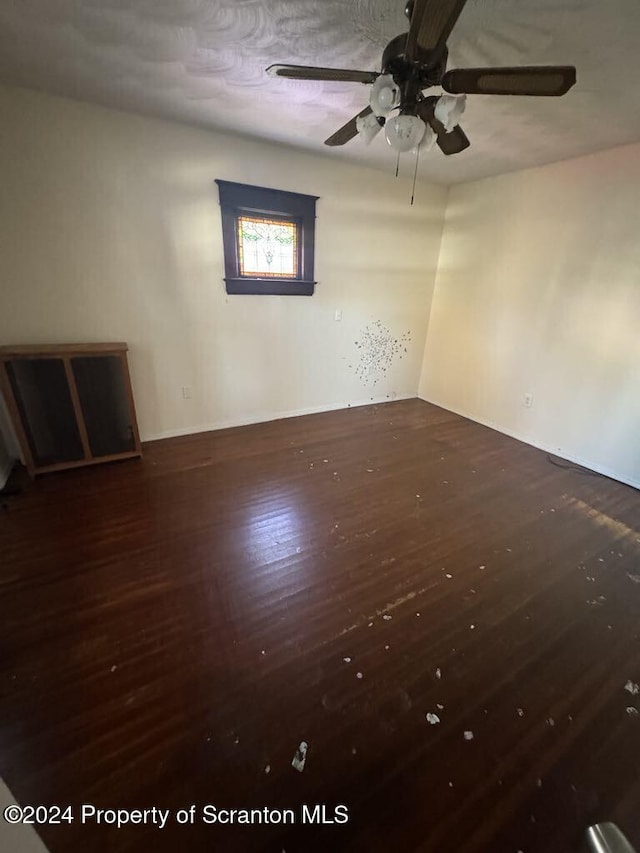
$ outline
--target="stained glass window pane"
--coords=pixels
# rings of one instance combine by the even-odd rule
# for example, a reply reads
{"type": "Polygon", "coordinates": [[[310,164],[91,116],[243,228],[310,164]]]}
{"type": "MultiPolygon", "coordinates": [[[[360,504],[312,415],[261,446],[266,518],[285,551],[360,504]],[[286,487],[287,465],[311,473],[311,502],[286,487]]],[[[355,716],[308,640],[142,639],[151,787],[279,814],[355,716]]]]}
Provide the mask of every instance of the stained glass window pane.
{"type": "Polygon", "coordinates": [[[298,278],[298,227],[296,222],[261,217],[241,216],[237,220],[237,227],[240,275],[255,278],[263,277],[298,278]]]}

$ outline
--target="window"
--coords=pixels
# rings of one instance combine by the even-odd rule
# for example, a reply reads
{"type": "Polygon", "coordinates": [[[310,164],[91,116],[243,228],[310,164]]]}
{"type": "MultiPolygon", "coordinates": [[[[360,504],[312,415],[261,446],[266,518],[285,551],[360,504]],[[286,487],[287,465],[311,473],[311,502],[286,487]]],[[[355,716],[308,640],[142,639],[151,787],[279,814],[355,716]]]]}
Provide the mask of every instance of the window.
{"type": "Polygon", "coordinates": [[[231,294],[313,295],[315,206],[317,197],[295,193],[217,180],[221,207],[226,291],[231,294]]]}

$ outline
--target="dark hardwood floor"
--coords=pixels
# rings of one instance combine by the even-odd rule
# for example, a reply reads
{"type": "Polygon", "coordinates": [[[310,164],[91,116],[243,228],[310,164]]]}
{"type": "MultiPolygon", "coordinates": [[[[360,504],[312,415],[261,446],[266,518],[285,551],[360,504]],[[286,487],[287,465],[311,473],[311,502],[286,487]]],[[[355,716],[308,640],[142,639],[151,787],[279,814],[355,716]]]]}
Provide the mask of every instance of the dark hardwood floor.
{"type": "Polygon", "coordinates": [[[581,850],[584,829],[595,820],[614,820],[640,849],[640,714],[640,697],[625,690],[626,681],[640,682],[640,497],[635,490],[603,478],[553,466],[544,453],[419,400],[328,413],[151,443],[140,460],[42,477],[0,511],[2,654],[0,665],[0,773],[21,803],[74,804],[74,823],[38,829],[52,853],[137,853],[175,851],[432,851],[436,853],[570,853],[581,850]],[[206,826],[199,810],[208,803],[227,808],[295,809],[297,825],[206,826]],[[104,808],[172,809],[167,827],[80,825],[82,803],[104,808]],[[346,825],[301,825],[301,804],[345,804],[350,816],[346,825]],[[301,740],[310,744],[303,774],[290,765],[301,740]],[[176,825],[174,813],[197,805],[195,825],[176,825]]]}

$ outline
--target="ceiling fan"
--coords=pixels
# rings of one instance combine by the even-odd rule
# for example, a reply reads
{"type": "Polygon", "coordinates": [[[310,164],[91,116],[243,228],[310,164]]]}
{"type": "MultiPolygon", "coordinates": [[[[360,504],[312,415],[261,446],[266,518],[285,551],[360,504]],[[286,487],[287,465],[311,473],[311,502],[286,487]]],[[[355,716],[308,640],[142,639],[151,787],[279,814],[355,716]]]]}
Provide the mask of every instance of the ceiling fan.
{"type": "Polygon", "coordinates": [[[398,152],[414,150],[422,143],[437,144],[444,154],[451,155],[465,150],[471,144],[459,124],[467,94],[562,96],[576,83],[576,69],[572,66],[535,66],[474,68],[446,70],[448,53],[446,42],[467,0],[408,0],[404,11],[409,20],[409,31],[393,39],[385,48],[382,57],[381,72],[276,64],[266,69],[270,75],[300,80],[359,82],[372,85],[369,105],[325,141],[328,146],[341,146],[359,134],[369,143],[384,126],[388,143],[398,152]],[[448,94],[437,96],[425,96],[424,91],[439,85],[448,94]]]}

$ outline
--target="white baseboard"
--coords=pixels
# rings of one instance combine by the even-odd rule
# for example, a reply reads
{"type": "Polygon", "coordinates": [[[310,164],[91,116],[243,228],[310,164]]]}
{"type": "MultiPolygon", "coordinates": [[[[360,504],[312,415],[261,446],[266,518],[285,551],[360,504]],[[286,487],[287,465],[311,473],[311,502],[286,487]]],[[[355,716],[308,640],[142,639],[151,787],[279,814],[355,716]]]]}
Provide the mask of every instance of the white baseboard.
{"type": "Polygon", "coordinates": [[[465,418],[480,424],[528,445],[602,475],[634,488],[640,490],[640,481],[633,480],[624,474],[580,457],[563,448],[551,447],[527,437],[522,436],[495,423],[453,408],[443,403],[419,395],[419,398],[425,401],[465,418]]]}
{"type": "Polygon", "coordinates": [[[386,396],[378,398],[322,405],[280,412],[261,413],[247,418],[242,418],[163,431],[158,433],[145,434],[142,440],[145,442],[231,428],[295,417],[350,408],[387,403],[401,400],[416,399],[417,394],[398,395],[391,399],[386,396]]]}

